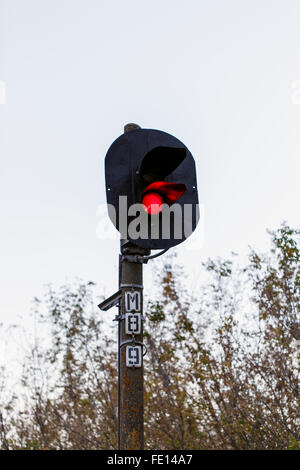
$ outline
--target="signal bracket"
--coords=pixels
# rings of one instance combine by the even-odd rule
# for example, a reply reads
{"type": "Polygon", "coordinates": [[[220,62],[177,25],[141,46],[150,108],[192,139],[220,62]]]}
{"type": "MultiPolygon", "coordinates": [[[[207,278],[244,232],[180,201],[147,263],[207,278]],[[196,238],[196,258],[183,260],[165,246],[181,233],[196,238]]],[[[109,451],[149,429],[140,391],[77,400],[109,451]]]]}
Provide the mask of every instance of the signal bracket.
{"type": "Polygon", "coordinates": [[[148,261],[148,259],[140,255],[134,254],[136,255],[131,254],[129,255],[122,255],[121,258],[122,263],[124,261],[134,263],[147,263],[148,261]]]}
{"type": "Polygon", "coordinates": [[[168,249],[165,249],[156,254],[148,256],[143,256],[135,254],[136,255],[122,255],[121,257],[121,261],[124,261],[136,263],[145,263],[145,265],[148,261],[149,260],[160,256],[164,254],[170,248],[166,248],[168,249]]]}
{"type": "Polygon", "coordinates": [[[123,291],[119,290],[118,291],[98,305],[99,309],[105,311],[106,311],[113,307],[114,306],[118,305],[123,291]]]}

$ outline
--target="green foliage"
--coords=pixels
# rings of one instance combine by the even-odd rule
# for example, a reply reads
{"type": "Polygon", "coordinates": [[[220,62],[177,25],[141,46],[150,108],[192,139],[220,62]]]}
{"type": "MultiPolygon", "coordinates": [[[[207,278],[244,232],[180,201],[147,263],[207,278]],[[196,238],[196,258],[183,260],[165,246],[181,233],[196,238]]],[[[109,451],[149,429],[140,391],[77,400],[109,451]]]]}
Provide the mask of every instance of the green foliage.
{"type": "Polygon", "coordinates": [[[165,319],[165,315],[162,304],[157,303],[149,303],[148,310],[148,317],[150,321],[154,323],[158,323],[164,321],[165,319]]]}
{"type": "Polygon", "coordinates": [[[293,436],[291,436],[290,442],[288,446],[287,450],[300,450],[300,441],[295,439],[295,437],[293,436]]]}

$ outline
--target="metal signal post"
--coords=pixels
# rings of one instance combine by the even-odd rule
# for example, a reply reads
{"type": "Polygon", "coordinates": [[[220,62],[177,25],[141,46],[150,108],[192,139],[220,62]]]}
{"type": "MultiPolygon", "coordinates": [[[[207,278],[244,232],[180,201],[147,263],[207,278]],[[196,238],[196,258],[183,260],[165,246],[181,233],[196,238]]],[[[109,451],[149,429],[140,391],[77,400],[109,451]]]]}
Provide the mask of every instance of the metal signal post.
{"type": "Polygon", "coordinates": [[[143,450],[144,446],[143,415],[144,408],[143,401],[143,357],[145,350],[143,341],[143,262],[148,261],[143,256],[149,254],[149,250],[142,249],[125,240],[121,244],[121,254],[119,258],[119,291],[98,305],[101,310],[106,310],[118,304],[119,312],[115,318],[118,322],[118,450],[143,450]]]}
{"type": "Polygon", "coordinates": [[[143,356],[145,352],[145,346],[143,342],[143,263],[148,261],[144,256],[149,254],[149,250],[142,249],[125,240],[121,244],[121,254],[119,258],[119,291],[98,305],[101,310],[106,310],[118,304],[119,312],[114,320],[118,321],[118,450],[143,450],[144,446],[143,413],[144,409],[143,400],[143,356]]]}
{"type": "Polygon", "coordinates": [[[133,254],[137,254],[141,250],[128,242],[123,242],[121,246],[120,269],[120,289],[121,295],[119,307],[119,427],[119,449],[124,450],[143,450],[144,446],[143,414],[144,410],[143,397],[143,356],[144,352],[143,337],[143,263],[129,261],[125,253],[129,256],[133,254]]]}

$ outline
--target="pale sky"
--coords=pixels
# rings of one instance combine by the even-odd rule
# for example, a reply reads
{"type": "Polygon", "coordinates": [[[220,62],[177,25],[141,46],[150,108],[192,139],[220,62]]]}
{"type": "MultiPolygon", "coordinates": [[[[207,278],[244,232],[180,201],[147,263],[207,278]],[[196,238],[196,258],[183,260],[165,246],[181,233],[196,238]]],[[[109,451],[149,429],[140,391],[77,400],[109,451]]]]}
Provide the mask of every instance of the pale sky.
{"type": "MultiPolygon", "coordinates": [[[[105,203],[104,176],[104,157],[109,146],[123,131],[124,124],[135,121],[143,128],[159,129],[177,136],[190,150],[196,161],[199,195],[205,216],[198,227],[192,250],[186,242],[177,248],[179,259],[190,275],[196,276],[201,262],[208,257],[227,256],[232,250],[245,256],[249,244],[263,249],[267,240],[266,228],[275,229],[284,219],[294,226],[299,226],[300,124],[300,2],[296,0],[159,0],[146,1],[56,0],[0,0],[0,79],[6,86],[6,104],[0,104],[0,206],[1,210],[0,281],[0,321],[10,323],[22,314],[25,324],[32,297],[41,295],[47,283],[59,284],[77,277],[97,282],[100,293],[112,294],[117,288],[118,240],[98,240],[99,205],[105,203]]],[[[150,264],[145,267],[146,281],[151,269],[150,264]]]]}

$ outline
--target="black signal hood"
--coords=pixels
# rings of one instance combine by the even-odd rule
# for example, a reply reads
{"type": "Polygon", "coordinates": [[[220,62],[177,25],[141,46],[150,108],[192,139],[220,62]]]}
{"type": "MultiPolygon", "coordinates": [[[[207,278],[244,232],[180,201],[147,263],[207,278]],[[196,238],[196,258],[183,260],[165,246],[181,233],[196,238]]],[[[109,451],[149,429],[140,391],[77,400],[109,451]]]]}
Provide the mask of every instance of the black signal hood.
{"type": "Polygon", "coordinates": [[[142,162],[139,170],[139,174],[142,179],[144,183],[150,184],[154,182],[163,180],[177,168],[183,161],[186,157],[186,150],[183,148],[169,147],[161,146],[157,146],[148,152],[144,158],[142,162]]]}

